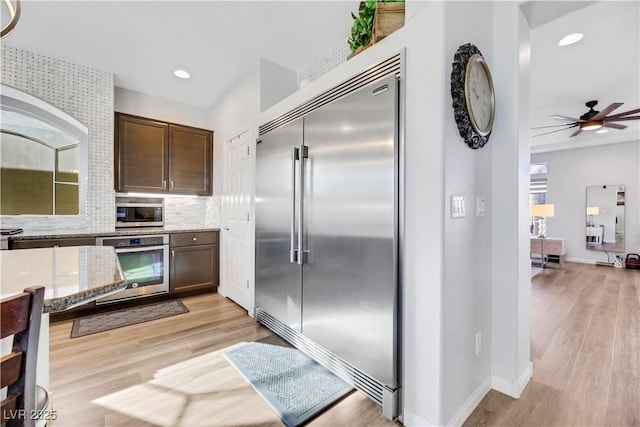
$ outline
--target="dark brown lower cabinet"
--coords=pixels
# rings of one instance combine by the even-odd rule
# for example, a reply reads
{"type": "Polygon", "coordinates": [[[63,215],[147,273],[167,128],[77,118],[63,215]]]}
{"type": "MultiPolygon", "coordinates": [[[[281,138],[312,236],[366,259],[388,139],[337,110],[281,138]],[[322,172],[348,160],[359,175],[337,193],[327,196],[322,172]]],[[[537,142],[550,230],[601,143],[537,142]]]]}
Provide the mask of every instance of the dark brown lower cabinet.
{"type": "Polygon", "coordinates": [[[74,238],[57,238],[49,239],[45,238],[41,239],[28,239],[22,240],[18,238],[16,239],[10,239],[10,244],[9,242],[10,249],[20,249],[43,248],[55,247],[78,246],[93,246],[97,243],[95,237],[78,237],[74,238]]]}
{"type": "Polygon", "coordinates": [[[219,268],[218,261],[219,255],[218,232],[195,232],[193,233],[178,233],[170,235],[170,290],[171,294],[200,290],[214,290],[218,287],[219,275],[219,268]]]}

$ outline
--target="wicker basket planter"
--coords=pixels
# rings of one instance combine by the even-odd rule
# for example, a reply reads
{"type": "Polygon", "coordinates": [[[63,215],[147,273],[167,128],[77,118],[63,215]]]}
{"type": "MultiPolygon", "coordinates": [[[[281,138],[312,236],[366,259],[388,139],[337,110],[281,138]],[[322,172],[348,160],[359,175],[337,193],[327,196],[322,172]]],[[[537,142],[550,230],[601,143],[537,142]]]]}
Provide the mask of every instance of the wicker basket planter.
{"type": "Polygon", "coordinates": [[[404,25],[405,15],[405,2],[378,2],[376,6],[376,11],[374,16],[373,29],[373,35],[372,39],[374,43],[393,33],[404,25]]]}

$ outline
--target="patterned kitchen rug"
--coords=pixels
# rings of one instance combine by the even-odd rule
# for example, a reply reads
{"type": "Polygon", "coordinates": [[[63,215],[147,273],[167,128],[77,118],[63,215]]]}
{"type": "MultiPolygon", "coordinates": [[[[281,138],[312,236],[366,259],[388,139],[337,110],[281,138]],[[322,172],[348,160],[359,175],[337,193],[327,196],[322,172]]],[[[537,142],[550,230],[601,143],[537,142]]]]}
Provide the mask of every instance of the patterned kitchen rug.
{"type": "Polygon", "coordinates": [[[74,320],[71,331],[70,338],[75,338],[122,327],[189,312],[185,305],[179,300],[172,300],[112,311],[81,318],[74,320]]]}
{"type": "Polygon", "coordinates": [[[352,391],[352,387],[297,349],[264,341],[241,344],[223,353],[227,359],[242,375],[281,418],[286,425],[291,427],[300,425],[352,391]]]}

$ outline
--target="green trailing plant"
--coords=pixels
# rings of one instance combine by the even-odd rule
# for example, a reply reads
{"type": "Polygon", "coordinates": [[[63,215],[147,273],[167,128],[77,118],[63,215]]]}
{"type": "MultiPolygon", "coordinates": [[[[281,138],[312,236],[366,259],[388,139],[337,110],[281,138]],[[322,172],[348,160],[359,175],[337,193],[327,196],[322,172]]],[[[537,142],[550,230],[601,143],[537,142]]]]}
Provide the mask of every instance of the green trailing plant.
{"type": "MultiPolygon", "coordinates": [[[[351,35],[348,42],[351,52],[355,52],[358,48],[368,46],[371,42],[373,31],[373,25],[374,17],[378,0],[365,0],[360,2],[357,17],[352,11],[351,15],[354,20],[351,30],[351,35]]],[[[403,2],[406,0],[383,0],[380,2],[403,2]]]]}
{"type": "Polygon", "coordinates": [[[360,2],[359,6],[358,17],[352,11],[351,15],[354,20],[351,30],[351,35],[348,42],[351,52],[355,52],[360,46],[368,46],[371,41],[373,26],[373,21],[377,0],[365,0],[360,2]]]}

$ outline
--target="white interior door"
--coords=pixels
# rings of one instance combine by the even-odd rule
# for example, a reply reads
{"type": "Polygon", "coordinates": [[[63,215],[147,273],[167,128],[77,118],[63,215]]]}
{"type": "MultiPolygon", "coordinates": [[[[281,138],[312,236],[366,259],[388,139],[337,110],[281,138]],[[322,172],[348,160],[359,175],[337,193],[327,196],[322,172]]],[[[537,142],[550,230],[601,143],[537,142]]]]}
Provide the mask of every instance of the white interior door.
{"type": "Polygon", "coordinates": [[[251,230],[251,200],[252,190],[251,133],[248,129],[225,142],[224,153],[224,195],[222,209],[223,226],[222,231],[222,249],[221,258],[222,266],[221,277],[225,296],[233,300],[244,308],[251,314],[253,310],[250,287],[253,275],[253,266],[251,230]]]}

